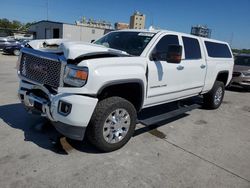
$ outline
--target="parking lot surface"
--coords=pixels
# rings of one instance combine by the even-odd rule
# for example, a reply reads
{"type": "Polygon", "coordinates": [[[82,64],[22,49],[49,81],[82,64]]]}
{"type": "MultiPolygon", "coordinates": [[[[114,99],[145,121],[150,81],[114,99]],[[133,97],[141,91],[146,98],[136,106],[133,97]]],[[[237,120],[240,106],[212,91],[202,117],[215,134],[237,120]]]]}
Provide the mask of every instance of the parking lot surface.
{"type": "Polygon", "coordinates": [[[27,114],[17,97],[18,81],[15,68],[17,57],[0,54],[0,182],[0,188],[11,187],[87,187],[212,187],[250,187],[250,93],[240,89],[234,89],[226,92],[223,104],[219,109],[212,111],[201,109],[194,110],[155,129],[144,131],[143,126],[138,125],[134,136],[127,145],[117,151],[109,153],[100,153],[87,143],[74,141],[61,137],[58,142],[54,141],[57,134],[53,127],[42,118],[27,114]]]}

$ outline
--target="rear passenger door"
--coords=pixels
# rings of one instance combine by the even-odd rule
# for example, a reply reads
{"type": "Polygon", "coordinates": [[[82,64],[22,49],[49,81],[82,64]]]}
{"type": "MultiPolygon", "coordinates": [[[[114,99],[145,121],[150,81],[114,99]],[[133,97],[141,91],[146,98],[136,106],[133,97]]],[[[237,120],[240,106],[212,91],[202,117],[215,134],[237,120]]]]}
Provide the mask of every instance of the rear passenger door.
{"type": "Polygon", "coordinates": [[[201,92],[204,85],[206,73],[206,60],[205,62],[203,51],[202,51],[200,42],[198,38],[194,38],[189,36],[181,36],[181,40],[184,50],[184,58],[181,62],[179,71],[182,72],[182,80],[179,86],[182,94],[182,96],[189,96],[197,94],[201,92]]]}

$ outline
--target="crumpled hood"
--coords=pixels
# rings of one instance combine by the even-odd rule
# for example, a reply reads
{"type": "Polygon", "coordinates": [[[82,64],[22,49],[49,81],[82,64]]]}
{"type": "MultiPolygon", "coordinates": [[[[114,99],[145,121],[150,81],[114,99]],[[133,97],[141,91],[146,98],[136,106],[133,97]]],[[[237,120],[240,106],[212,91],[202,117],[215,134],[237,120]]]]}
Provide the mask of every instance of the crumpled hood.
{"type": "Polygon", "coordinates": [[[126,52],[105,47],[105,46],[98,45],[90,43],[84,42],[69,41],[65,39],[48,39],[44,40],[34,40],[28,43],[34,49],[35,49],[46,52],[55,53],[63,53],[66,59],[74,59],[85,54],[93,53],[98,52],[96,53],[103,52],[111,52],[123,54],[127,54],[126,52]]]}

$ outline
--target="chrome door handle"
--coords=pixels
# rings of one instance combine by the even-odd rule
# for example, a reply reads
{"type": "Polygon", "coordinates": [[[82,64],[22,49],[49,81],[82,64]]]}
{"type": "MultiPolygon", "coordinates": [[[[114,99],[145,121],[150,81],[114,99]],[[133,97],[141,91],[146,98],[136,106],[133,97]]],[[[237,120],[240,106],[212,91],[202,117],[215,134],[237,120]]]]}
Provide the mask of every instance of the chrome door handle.
{"type": "Polygon", "coordinates": [[[199,67],[202,69],[203,69],[207,66],[203,64],[199,67]]]}
{"type": "Polygon", "coordinates": [[[180,65],[177,67],[177,70],[183,70],[184,68],[184,66],[180,65]]]}

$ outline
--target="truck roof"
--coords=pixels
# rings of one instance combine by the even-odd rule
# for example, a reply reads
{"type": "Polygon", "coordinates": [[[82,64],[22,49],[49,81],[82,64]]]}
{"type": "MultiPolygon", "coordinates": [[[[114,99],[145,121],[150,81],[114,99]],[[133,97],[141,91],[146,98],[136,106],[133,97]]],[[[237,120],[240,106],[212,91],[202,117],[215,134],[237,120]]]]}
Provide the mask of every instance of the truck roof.
{"type": "Polygon", "coordinates": [[[121,30],[113,31],[114,32],[147,32],[156,34],[157,33],[169,33],[178,35],[178,34],[192,37],[197,38],[199,38],[203,40],[203,41],[207,41],[219,43],[228,44],[227,42],[222,41],[214,39],[206,38],[198,36],[197,36],[190,34],[179,32],[169,30],[165,30],[149,29],[123,29],[125,30],[121,30]]]}

